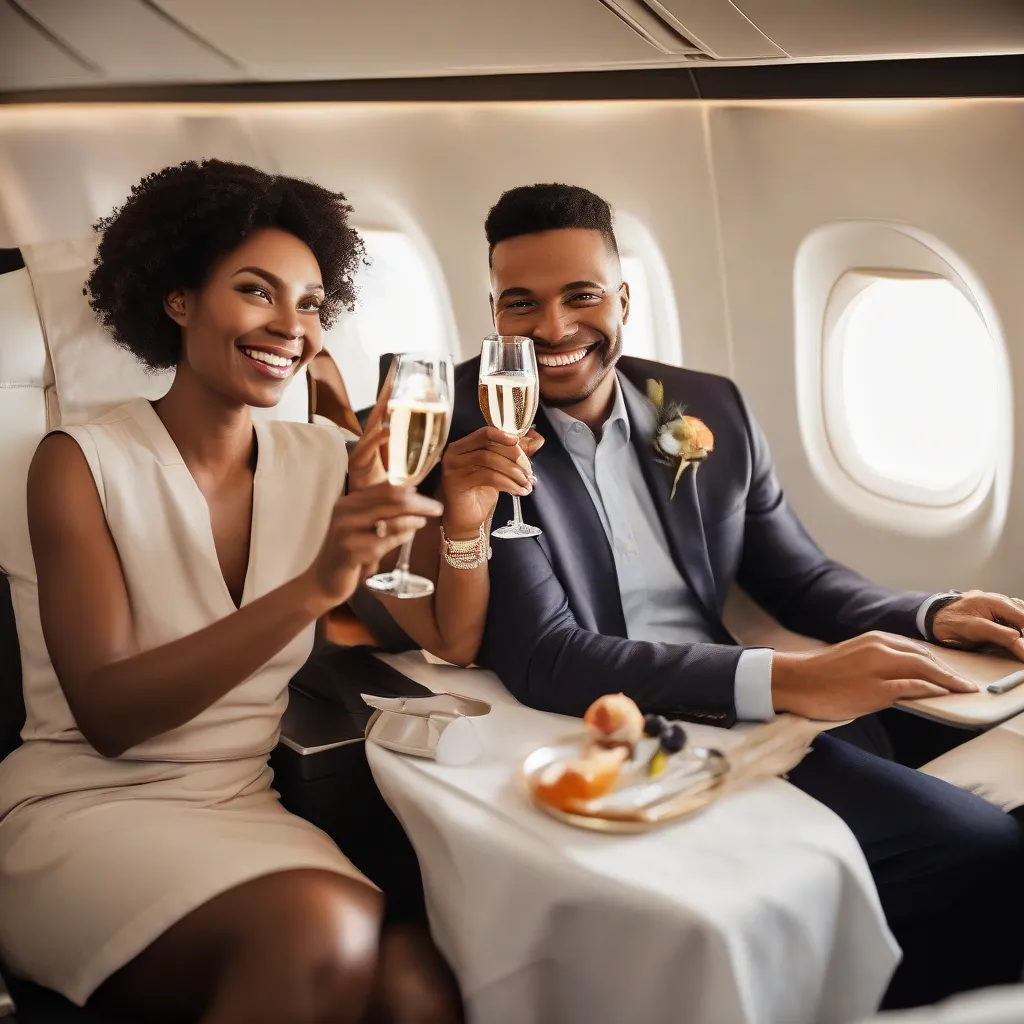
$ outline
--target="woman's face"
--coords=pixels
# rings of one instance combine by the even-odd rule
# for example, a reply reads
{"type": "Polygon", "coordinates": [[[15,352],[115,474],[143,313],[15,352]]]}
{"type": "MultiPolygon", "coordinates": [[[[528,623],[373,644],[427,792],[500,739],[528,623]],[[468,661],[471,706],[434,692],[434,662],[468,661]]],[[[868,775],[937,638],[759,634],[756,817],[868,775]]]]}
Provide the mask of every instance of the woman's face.
{"type": "Polygon", "coordinates": [[[178,372],[190,372],[212,391],[233,403],[262,407],[276,406],[289,382],[323,347],[319,310],[324,298],[320,269],[312,251],[300,239],[278,228],[263,228],[254,232],[238,247],[215,264],[206,282],[197,290],[176,290],[165,298],[166,313],[182,327],[183,347],[178,372]]]}

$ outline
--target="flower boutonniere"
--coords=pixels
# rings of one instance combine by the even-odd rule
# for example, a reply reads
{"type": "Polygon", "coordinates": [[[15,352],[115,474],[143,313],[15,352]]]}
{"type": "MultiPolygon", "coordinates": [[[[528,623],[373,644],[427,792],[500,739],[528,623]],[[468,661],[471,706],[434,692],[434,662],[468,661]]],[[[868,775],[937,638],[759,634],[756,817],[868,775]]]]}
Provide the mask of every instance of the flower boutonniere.
{"type": "Polygon", "coordinates": [[[714,438],[710,429],[697,417],[684,415],[686,407],[673,402],[666,407],[663,382],[654,380],[647,380],[647,396],[654,409],[657,420],[654,441],[655,448],[664,464],[677,467],[670,495],[670,501],[674,498],[679,481],[686,470],[692,465],[695,474],[701,462],[706,460],[714,448],[714,438]]]}

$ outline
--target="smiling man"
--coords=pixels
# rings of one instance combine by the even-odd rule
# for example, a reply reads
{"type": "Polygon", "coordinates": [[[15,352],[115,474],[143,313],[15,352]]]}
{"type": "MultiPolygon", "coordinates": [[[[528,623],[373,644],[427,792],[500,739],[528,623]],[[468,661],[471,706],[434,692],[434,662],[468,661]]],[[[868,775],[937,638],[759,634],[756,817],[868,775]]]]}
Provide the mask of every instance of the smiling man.
{"type": "MultiPolygon", "coordinates": [[[[609,205],[585,188],[537,184],[505,192],[487,218],[493,317],[499,333],[532,337],[537,351],[541,405],[536,426],[548,442],[534,458],[535,490],[524,502],[525,518],[544,530],[541,538],[494,541],[487,631],[478,661],[495,671],[519,701],[538,708],[578,716],[600,695],[623,690],[645,711],[726,726],[738,720],[764,720],[781,710],[832,721],[869,715],[901,699],[974,689],[974,685],[948,671],[920,641],[924,638],[959,646],[998,642],[1022,657],[1024,612],[1000,595],[901,593],[882,588],[832,561],[813,543],[786,502],[764,437],[734,383],[720,377],[622,356],[622,328],[629,315],[629,286],[623,279],[609,205]],[[645,395],[649,380],[662,381],[666,404],[682,403],[712,431],[714,452],[698,472],[684,473],[673,491],[677,467],[660,461],[654,443],[659,419],[645,395]],[[737,582],[786,627],[834,644],[823,651],[788,653],[739,647],[721,622],[722,602],[737,582]]],[[[887,995],[887,1006],[924,1004],[963,989],[1017,979],[1024,956],[1021,867],[1024,845],[1016,822],[969,794],[828,734],[789,778],[844,818],[861,843],[904,958],[887,995]],[[985,943],[963,942],[969,935],[986,935],[985,943]]],[[[478,359],[457,369],[453,439],[481,426],[476,397],[478,359]]],[[[508,498],[501,498],[495,520],[507,519],[508,498]]]]}

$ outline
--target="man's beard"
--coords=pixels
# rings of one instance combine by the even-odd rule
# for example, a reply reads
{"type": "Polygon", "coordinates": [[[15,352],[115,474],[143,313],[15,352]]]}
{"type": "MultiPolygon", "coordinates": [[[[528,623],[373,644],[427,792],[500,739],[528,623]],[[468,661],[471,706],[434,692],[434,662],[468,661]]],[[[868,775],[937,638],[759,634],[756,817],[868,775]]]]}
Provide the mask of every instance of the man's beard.
{"type": "Polygon", "coordinates": [[[622,325],[617,328],[614,340],[604,338],[596,350],[601,360],[601,370],[594,375],[583,390],[575,394],[566,396],[549,396],[541,389],[541,401],[552,408],[566,408],[575,406],[587,400],[611,371],[622,354],[622,325]]]}

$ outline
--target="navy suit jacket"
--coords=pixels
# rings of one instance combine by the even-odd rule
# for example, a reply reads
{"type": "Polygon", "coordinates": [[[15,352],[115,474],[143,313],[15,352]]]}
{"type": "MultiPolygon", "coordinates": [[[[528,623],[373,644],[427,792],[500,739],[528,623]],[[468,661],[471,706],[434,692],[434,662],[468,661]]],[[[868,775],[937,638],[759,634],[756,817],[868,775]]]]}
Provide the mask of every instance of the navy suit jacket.
{"type": "MultiPolygon", "coordinates": [[[[667,403],[682,403],[714,432],[715,451],[696,474],[686,471],[671,502],[669,496],[675,468],[659,463],[652,439],[637,430],[636,396],[625,392],[631,430],[649,492],[661,520],[675,562],[706,619],[711,643],[662,644],[627,639],[612,551],[587,489],[542,409],[535,425],[547,442],[532,461],[538,482],[532,495],[522,500],[524,520],[544,530],[540,539],[492,540],[490,606],[478,663],[493,670],[518,701],[539,709],[579,716],[598,695],[621,691],[634,698],[642,709],[726,726],[735,721],[733,687],[740,650],[721,622],[721,608],[734,581],[788,629],[834,643],[873,629],[917,637],[916,611],[928,595],[897,592],[877,586],[824,556],[785,501],[766,441],[735,384],[725,378],[624,356],[616,368],[644,394],[650,377],[664,382],[667,403]]],[[[452,441],[484,425],[477,398],[478,358],[456,368],[452,441]]],[[[511,499],[502,494],[493,520],[497,526],[512,517],[511,499]]]]}

